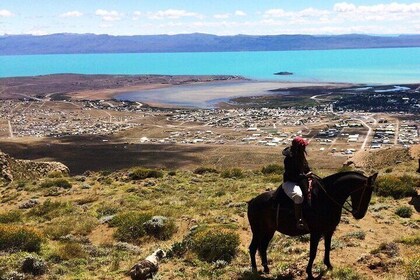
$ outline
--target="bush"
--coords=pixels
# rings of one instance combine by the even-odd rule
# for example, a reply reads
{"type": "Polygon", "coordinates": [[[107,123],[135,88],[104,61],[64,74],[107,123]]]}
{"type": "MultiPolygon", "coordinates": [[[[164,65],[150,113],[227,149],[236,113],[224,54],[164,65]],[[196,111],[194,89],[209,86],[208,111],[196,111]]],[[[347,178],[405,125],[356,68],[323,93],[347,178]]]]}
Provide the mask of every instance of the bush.
{"type": "Polygon", "coordinates": [[[390,167],[384,170],[386,171],[383,172],[388,173],[392,173],[393,169],[393,168],[390,167]]]}
{"type": "Polygon", "coordinates": [[[175,257],[180,258],[184,256],[188,250],[189,249],[188,242],[184,241],[179,242],[175,242],[167,253],[167,257],[169,258],[173,258],[175,257]]]}
{"type": "Polygon", "coordinates": [[[229,262],[235,257],[237,249],[240,243],[238,234],[230,231],[220,230],[203,230],[205,231],[198,232],[193,236],[192,243],[192,250],[196,253],[200,260],[208,262],[214,262],[218,260],[223,260],[229,262]]]}
{"type": "Polygon", "coordinates": [[[115,231],[114,236],[117,240],[127,242],[136,242],[140,238],[146,235],[146,232],[143,224],[151,219],[151,215],[143,213],[135,212],[126,212],[117,215],[111,220],[109,224],[117,228],[116,233],[115,231]]]}
{"type": "Polygon", "coordinates": [[[351,268],[346,267],[344,268],[339,268],[334,270],[332,274],[332,278],[334,279],[347,280],[357,280],[366,279],[356,271],[355,271],[351,268]]]}
{"type": "Polygon", "coordinates": [[[218,173],[218,170],[215,169],[210,167],[199,167],[194,170],[194,174],[199,174],[201,175],[207,173],[218,173]]]}
{"type": "Polygon", "coordinates": [[[346,172],[351,171],[354,169],[350,166],[344,165],[336,170],[338,171],[336,172],[346,172]]]}
{"type": "Polygon", "coordinates": [[[397,244],[393,242],[389,242],[391,243],[381,243],[378,248],[371,251],[371,253],[375,255],[381,253],[385,254],[389,257],[395,257],[399,255],[399,248],[397,244]]]}
{"type": "Polygon", "coordinates": [[[395,214],[403,218],[410,218],[412,216],[413,212],[411,208],[406,206],[402,206],[398,208],[397,208],[395,212],[395,214]]]}
{"type": "Polygon", "coordinates": [[[13,210],[8,212],[2,213],[0,215],[0,223],[6,224],[9,223],[17,223],[22,221],[22,215],[20,211],[16,210],[13,210]]]}
{"type": "Polygon", "coordinates": [[[0,225],[0,250],[17,250],[31,252],[39,252],[43,239],[40,233],[30,228],[22,226],[0,225]]]}
{"type": "Polygon", "coordinates": [[[244,176],[243,171],[241,169],[237,168],[233,168],[233,169],[226,170],[221,173],[221,177],[226,178],[243,178],[244,176]]]}
{"type": "Polygon", "coordinates": [[[135,168],[128,175],[131,180],[140,180],[148,178],[159,178],[163,177],[163,173],[161,171],[157,170],[148,169],[144,168],[135,168]]]}
{"type": "Polygon", "coordinates": [[[59,178],[63,177],[63,173],[59,171],[52,171],[48,173],[48,177],[51,178],[59,178]]]}
{"type": "Polygon", "coordinates": [[[269,175],[273,174],[282,175],[284,172],[284,167],[278,164],[269,164],[271,165],[264,166],[261,171],[264,175],[269,175]]]}
{"type": "Polygon", "coordinates": [[[63,178],[59,178],[57,179],[53,179],[42,182],[40,186],[43,188],[59,187],[60,188],[68,189],[72,187],[71,183],[67,180],[63,178]]]}
{"type": "Polygon", "coordinates": [[[97,210],[96,210],[98,218],[99,217],[108,216],[116,214],[118,211],[118,206],[114,204],[101,204],[103,205],[99,206],[97,210]]]}
{"type": "Polygon", "coordinates": [[[410,260],[406,266],[405,272],[407,280],[416,280],[420,279],[420,257],[418,256],[410,260]]]}
{"type": "Polygon", "coordinates": [[[80,235],[85,236],[89,234],[96,227],[98,223],[96,219],[90,216],[68,216],[66,217],[62,217],[52,220],[50,224],[46,227],[44,232],[49,238],[57,240],[58,239],[69,234],[80,235]]]}
{"type": "Polygon", "coordinates": [[[86,258],[87,254],[81,245],[77,243],[73,242],[68,242],[59,248],[58,253],[58,257],[62,260],[68,260],[80,258],[86,258]]]}
{"type": "Polygon", "coordinates": [[[145,230],[147,234],[156,238],[160,240],[166,240],[170,239],[177,229],[175,224],[173,220],[165,217],[157,216],[153,216],[152,219],[148,221],[143,224],[145,230]]]}
{"type": "Polygon", "coordinates": [[[41,217],[45,219],[50,220],[55,217],[57,217],[63,214],[72,212],[71,211],[71,207],[69,204],[65,203],[57,202],[53,202],[49,199],[48,199],[43,203],[38,205],[30,210],[28,213],[29,216],[41,217]]]}
{"type": "Polygon", "coordinates": [[[398,240],[397,241],[397,242],[402,243],[408,245],[420,245],[420,234],[416,234],[416,235],[404,237],[398,240]]]}
{"type": "Polygon", "coordinates": [[[403,175],[405,176],[398,176],[388,175],[386,176],[382,176],[377,179],[376,182],[377,187],[375,191],[376,191],[377,195],[382,196],[391,196],[396,199],[412,196],[416,195],[417,193],[415,188],[420,185],[420,179],[413,176],[403,175]]]}

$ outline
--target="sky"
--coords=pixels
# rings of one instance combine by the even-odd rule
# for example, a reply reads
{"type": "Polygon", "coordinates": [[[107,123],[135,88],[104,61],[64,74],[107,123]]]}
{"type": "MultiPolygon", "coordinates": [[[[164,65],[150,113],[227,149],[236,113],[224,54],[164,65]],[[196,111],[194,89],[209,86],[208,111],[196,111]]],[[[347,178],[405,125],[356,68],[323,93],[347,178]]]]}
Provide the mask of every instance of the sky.
{"type": "Polygon", "coordinates": [[[9,34],[24,34],[43,35],[57,33],[87,33],[121,35],[144,35],[159,34],[202,33],[225,35],[247,34],[252,35],[296,34],[348,34],[352,33],[369,34],[420,34],[420,2],[407,1],[359,0],[340,1],[322,0],[309,1],[305,0],[213,0],[88,0],[0,0],[0,35],[9,34]]]}

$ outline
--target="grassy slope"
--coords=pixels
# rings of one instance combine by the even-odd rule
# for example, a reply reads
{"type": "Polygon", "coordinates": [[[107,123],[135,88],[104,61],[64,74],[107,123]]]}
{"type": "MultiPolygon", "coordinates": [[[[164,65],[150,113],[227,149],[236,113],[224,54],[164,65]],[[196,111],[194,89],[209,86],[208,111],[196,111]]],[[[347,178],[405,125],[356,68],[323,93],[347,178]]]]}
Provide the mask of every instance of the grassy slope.
{"type": "MultiPolygon", "coordinates": [[[[182,240],[192,225],[224,226],[232,228],[240,235],[241,244],[237,256],[230,265],[222,269],[214,269],[213,265],[199,261],[193,253],[189,252],[182,258],[165,260],[160,269],[161,279],[255,279],[248,274],[249,260],[247,249],[251,236],[246,216],[246,201],[265,190],[277,188],[279,176],[265,176],[258,172],[246,171],[244,179],[222,179],[219,174],[196,175],[189,171],[178,171],[174,177],[165,172],[163,178],[134,181],[127,180],[127,170],[111,173],[91,173],[82,183],[80,177],[67,178],[73,185],[72,189],[55,191],[40,188],[40,181],[26,182],[25,187],[17,188],[17,183],[1,188],[2,211],[16,210],[21,203],[31,198],[38,198],[41,202],[49,199],[66,203],[48,215],[41,217],[27,215],[30,210],[19,210],[24,218],[19,224],[31,225],[44,232],[46,240],[40,253],[42,257],[48,261],[49,269],[48,276],[44,279],[125,279],[124,273],[133,263],[149,254],[158,247],[168,249],[174,242],[182,240]],[[167,216],[175,219],[179,231],[168,241],[159,241],[152,238],[144,238],[138,241],[141,253],[134,253],[116,248],[113,236],[114,228],[100,224],[98,210],[112,208],[120,213],[129,210],[167,216]],[[82,253],[79,258],[58,261],[57,256],[65,257],[72,252],[64,253],[60,250],[65,243],[53,239],[53,235],[58,236],[68,232],[89,238],[91,244],[81,242],[82,253]],[[81,187],[89,185],[89,189],[81,187]]],[[[350,267],[352,271],[357,271],[373,279],[397,279],[404,273],[405,263],[417,253],[420,245],[410,245],[398,244],[401,253],[396,257],[374,257],[369,254],[383,242],[391,242],[404,236],[411,236],[418,231],[420,216],[417,212],[410,218],[400,218],[393,213],[398,206],[408,206],[408,199],[395,200],[390,198],[373,197],[369,212],[363,220],[356,221],[348,215],[343,215],[343,220],[333,238],[332,263],[337,267],[350,267]],[[381,263],[387,267],[367,268],[373,262],[381,263]],[[363,255],[370,255],[366,260],[356,261],[363,255]],[[366,239],[361,240],[357,237],[364,234],[366,239]]],[[[293,275],[294,279],[303,279],[308,255],[308,239],[294,239],[277,234],[270,245],[269,256],[272,274],[263,279],[277,279],[282,276],[293,275]]],[[[6,270],[15,268],[23,253],[1,254],[0,262],[6,270]]],[[[320,269],[323,251],[321,242],[315,269],[320,269]]],[[[400,167],[398,172],[411,172],[414,162],[400,167]]],[[[334,277],[328,274],[327,278],[334,277]]]]}

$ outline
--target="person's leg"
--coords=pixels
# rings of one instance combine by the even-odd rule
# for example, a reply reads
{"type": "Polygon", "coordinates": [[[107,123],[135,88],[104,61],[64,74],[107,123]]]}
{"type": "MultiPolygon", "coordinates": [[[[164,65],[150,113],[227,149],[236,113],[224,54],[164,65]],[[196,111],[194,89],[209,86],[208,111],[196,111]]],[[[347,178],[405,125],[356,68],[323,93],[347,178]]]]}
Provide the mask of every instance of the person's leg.
{"type": "Polygon", "coordinates": [[[303,229],[307,228],[303,220],[302,210],[303,196],[301,188],[294,182],[286,181],[283,185],[284,190],[287,195],[293,200],[294,204],[295,216],[297,224],[297,228],[299,229],[303,229]]]}

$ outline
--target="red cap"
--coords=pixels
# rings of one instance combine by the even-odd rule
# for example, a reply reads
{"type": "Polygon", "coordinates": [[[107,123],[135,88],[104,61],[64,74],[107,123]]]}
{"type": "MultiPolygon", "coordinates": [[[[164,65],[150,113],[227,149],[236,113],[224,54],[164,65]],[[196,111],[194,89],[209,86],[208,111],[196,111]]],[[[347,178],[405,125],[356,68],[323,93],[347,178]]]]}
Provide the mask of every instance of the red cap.
{"type": "Polygon", "coordinates": [[[308,145],[310,143],[301,137],[298,136],[294,138],[292,142],[292,145],[297,146],[302,146],[304,147],[308,145]]]}

